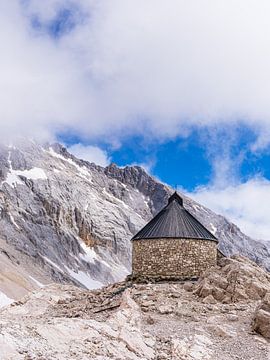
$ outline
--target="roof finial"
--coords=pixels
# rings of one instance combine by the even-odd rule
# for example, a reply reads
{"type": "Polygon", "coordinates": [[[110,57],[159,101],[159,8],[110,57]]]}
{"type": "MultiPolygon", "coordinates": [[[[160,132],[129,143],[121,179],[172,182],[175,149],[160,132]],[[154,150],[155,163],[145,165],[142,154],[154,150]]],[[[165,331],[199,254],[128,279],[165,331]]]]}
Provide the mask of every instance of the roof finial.
{"type": "Polygon", "coordinates": [[[180,204],[182,207],[183,205],[183,200],[181,196],[176,192],[178,191],[175,191],[170,197],[168,200],[168,203],[171,203],[173,201],[177,201],[179,205],[180,204]]]}

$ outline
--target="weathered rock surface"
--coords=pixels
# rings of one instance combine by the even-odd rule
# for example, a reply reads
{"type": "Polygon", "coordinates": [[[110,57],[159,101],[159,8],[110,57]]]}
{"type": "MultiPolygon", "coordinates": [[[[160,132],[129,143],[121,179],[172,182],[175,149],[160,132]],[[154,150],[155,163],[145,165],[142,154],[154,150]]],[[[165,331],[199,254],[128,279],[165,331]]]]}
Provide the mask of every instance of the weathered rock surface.
{"type": "Polygon", "coordinates": [[[221,265],[210,269],[204,273],[197,284],[193,287],[194,293],[203,298],[205,303],[214,303],[213,299],[219,302],[226,303],[254,300],[261,300],[270,290],[270,274],[253,262],[241,256],[236,256],[229,258],[224,258],[221,263],[221,265]]]}
{"type": "MultiPolygon", "coordinates": [[[[238,302],[206,304],[196,294],[185,290],[183,282],[144,284],[134,284],[130,282],[121,282],[101,289],[89,291],[66,285],[49,285],[28,295],[21,300],[3,309],[0,313],[0,360],[9,360],[44,359],[48,360],[83,359],[104,360],[108,359],[153,360],[255,360],[269,360],[270,352],[270,343],[261,336],[253,333],[253,318],[259,301],[250,299],[238,302]]],[[[260,309],[268,309],[269,300],[267,295],[260,309]]],[[[239,281],[246,280],[247,272],[240,272],[239,281]]],[[[228,272],[224,272],[225,279],[230,276],[228,272]]],[[[239,267],[245,262],[242,258],[239,267]]],[[[253,274],[258,270],[254,267],[253,274]]],[[[251,266],[247,260],[247,267],[251,266]]]]}
{"type": "Polygon", "coordinates": [[[51,318],[43,316],[48,307],[59,304],[77,290],[71,287],[50,286],[46,289],[27,297],[22,301],[3,311],[2,316],[8,321],[19,315],[21,320],[13,327],[0,320],[0,326],[5,325],[6,330],[0,332],[0,356],[1,360],[10,359],[39,359],[43,358],[50,359],[124,359],[154,359],[154,338],[141,332],[141,319],[139,307],[130,296],[128,290],[122,294],[120,309],[110,316],[106,323],[90,320],[71,318],[51,318]],[[37,307],[37,300],[42,305],[37,307]]]}
{"type": "Polygon", "coordinates": [[[270,290],[265,296],[262,302],[256,311],[255,314],[254,320],[253,327],[254,330],[262,335],[266,338],[270,340],[270,290]]]}

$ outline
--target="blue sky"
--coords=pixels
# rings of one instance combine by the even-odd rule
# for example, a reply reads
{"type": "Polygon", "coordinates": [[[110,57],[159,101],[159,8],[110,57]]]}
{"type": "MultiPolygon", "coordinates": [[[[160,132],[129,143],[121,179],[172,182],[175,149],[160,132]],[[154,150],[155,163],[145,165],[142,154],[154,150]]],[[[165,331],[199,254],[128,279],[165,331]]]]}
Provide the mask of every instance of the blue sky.
{"type": "MultiPolygon", "coordinates": [[[[269,149],[255,153],[251,151],[251,146],[256,140],[256,134],[252,129],[245,126],[244,121],[242,126],[220,127],[213,129],[193,129],[188,132],[188,136],[178,136],[174,139],[162,141],[158,139],[151,139],[135,132],[122,140],[117,150],[103,141],[88,142],[73,133],[68,136],[60,133],[57,138],[66,145],[70,146],[77,143],[97,146],[105,151],[110,161],[122,166],[134,164],[142,165],[153,175],[175,188],[181,187],[191,192],[198,187],[211,183],[215,174],[213,163],[217,158],[231,161],[231,167],[229,175],[241,182],[246,181],[254,176],[261,176],[270,180],[270,156],[269,149]]],[[[48,33],[50,37],[57,40],[70,32],[88,16],[73,2],[68,2],[65,6],[59,7],[54,16],[45,22],[35,12],[31,17],[31,24],[36,31],[48,33]]]]}
{"type": "Polygon", "coordinates": [[[119,146],[115,149],[111,145],[100,141],[93,143],[82,142],[81,137],[67,136],[59,135],[59,141],[69,147],[74,144],[81,143],[86,146],[91,145],[97,146],[107,153],[108,162],[114,162],[120,166],[133,165],[141,165],[148,171],[159,179],[175,188],[181,187],[191,192],[200,186],[206,185],[210,183],[215,175],[215,171],[219,171],[223,162],[230,162],[229,175],[233,184],[234,180],[244,182],[255,176],[261,176],[270,180],[270,153],[269,149],[264,149],[264,151],[252,152],[251,148],[256,139],[254,132],[244,126],[221,129],[200,129],[200,131],[193,130],[187,136],[181,137],[168,141],[159,142],[155,139],[151,141],[142,136],[130,136],[123,140],[119,146]],[[214,165],[215,161],[220,161],[217,170],[214,165]]]}
{"type": "Polygon", "coordinates": [[[0,68],[0,141],[6,141],[19,135],[33,138],[39,141],[61,141],[76,155],[103,165],[114,162],[121,166],[136,164],[144,166],[150,173],[173,187],[177,187],[193,198],[233,221],[251,236],[270,240],[270,157],[269,153],[270,137],[270,47],[269,1],[251,2],[240,0],[236,2],[221,1],[173,0],[166,2],[159,0],[119,0],[115,2],[104,0],[16,0],[8,2],[0,2],[0,22],[5,30],[0,32],[1,51],[0,68]]]}
{"type": "MultiPolygon", "coordinates": [[[[112,149],[110,145],[100,143],[96,144],[107,152],[111,162],[114,162],[120,166],[133,165],[141,165],[149,172],[168,184],[175,187],[180,185],[189,190],[194,189],[197,185],[208,183],[211,178],[211,163],[207,157],[204,148],[198,142],[196,134],[194,134],[185,139],[180,138],[173,141],[169,141],[162,143],[158,143],[154,140],[151,144],[141,136],[127,137],[118,149],[112,149]]],[[[69,139],[59,136],[60,141],[69,146],[74,144],[80,142],[80,138],[73,138],[69,139]]]]}

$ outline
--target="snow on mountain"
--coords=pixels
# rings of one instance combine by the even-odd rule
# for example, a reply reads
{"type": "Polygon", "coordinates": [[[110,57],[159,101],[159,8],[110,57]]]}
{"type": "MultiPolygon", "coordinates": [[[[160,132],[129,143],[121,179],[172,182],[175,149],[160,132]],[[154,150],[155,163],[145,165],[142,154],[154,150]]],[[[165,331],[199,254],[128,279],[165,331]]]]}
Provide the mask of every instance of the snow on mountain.
{"type": "Polygon", "coordinates": [[[6,306],[10,304],[15,300],[11,299],[2,292],[0,290],[0,308],[6,306]]]}
{"type": "MultiPolygon", "coordinates": [[[[13,270],[19,269],[22,279],[13,281],[5,279],[4,283],[15,284],[19,290],[20,295],[30,289],[53,282],[72,283],[88,288],[93,288],[123,279],[130,272],[131,246],[130,239],[152,216],[164,206],[172,190],[149,175],[139,166],[120,168],[113,164],[105,168],[77,159],[59,144],[41,146],[31,141],[21,140],[14,146],[0,146],[0,255],[13,270]]],[[[256,241],[243,234],[239,228],[226,219],[188,198],[184,197],[186,207],[211,231],[220,239],[220,249],[227,254],[239,253],[248,256],[270,270],[270,251],[266,243],[256,241]]],[[[16,294],[9,291],[4,292],[12,298],[16,298],[16,294]]],[[[0,290],[4,287],[0,283],[0,290]]]]}

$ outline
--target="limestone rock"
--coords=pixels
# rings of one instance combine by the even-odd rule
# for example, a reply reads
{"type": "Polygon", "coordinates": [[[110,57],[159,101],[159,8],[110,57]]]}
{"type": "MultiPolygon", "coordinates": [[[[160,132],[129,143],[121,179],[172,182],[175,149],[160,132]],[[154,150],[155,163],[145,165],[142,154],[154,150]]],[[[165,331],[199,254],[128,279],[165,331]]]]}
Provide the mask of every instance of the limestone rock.
{"type": "Polygon", "coordinates": [[[239,319],[239,317],[237,315],[233,314],[228,314],[227,317],[228,320],[232,322],[238,321],[239,319]]]}
{"type": "Polygon", "coordinates": [[[146,320],[147,324],[152,325],[156,322],[155,321],[153,317],[152,316],[148,316],[146,320]]]}
{"type": "MultiPolygon", "coordinates": [[[[33,359],[63,360],[67,359],[78,360],[86,359],[101,360],[210,360],[218,359],[227,360],[235,359],[242,360],[269,360],[269,342],[251,332],[251,320],[258,301],[251,300],[225,305],[218,302],[214,305],[210,304],[203,304],[196,294],[184,290],[182,282],[146,284],[135,285],[130,282],[121,282],[101,289],[88,291],[72,286],[53,284],[32,293],[2,310],[0,314],[0,360],[20,360],[33,359]],[[142,311],[148,301],[157,305],[149,306],[147,312],[142,311]],[[238,321],[230,321],[229,315],[238,316],[238,321]],[[165,313],[160,314],[158,308],[165,305],[165,313]]],[[[268,300],[266,299],[263,311],[266,311],[268,300]]]]}
{"type": "Polygon", "coordinates": [[[189,292],[193,291],[193,286],[194,286],[192,282],[188,281],[186,281],[183,286],[184,289],[189,292]]]}
{"type": "Polygon", "coordinates": [[[214,324],[209,326],[210,331],[211,331],[217,335],[218,336],[224,338],[231,338],[235,336],[236,336],[236,332],[233,329],[233,328],[227,325],[220,325],[214,324]]]}
{"type": "MultiPolygon", "coordinates": [[[[63,318],[53,318],[49,320],[45,317],[41,317],[46,310],[43,306],[39,313],[33,313],[31,317],[32,321],[27,320],[28,316],[17,326],[12,327],[12,323],[5,327],[5,334],[2,334],[0,329],[1,360],[35,358],[41,358],[62,360],[69,358],[75,359],[88,358],[99,360],[100,359],[139,360],[141,359],[150,360],[154,358],[154,349],[155,341],[153,337],[142,333],[141,324],[141,315],[139,307],[130,296],[130,292],[128,290],[123,293],[121,304],[119,310],[109,317],[108,322],[101,322],[94,320],[63,318]]],[[[13,308],[19,307],[21,316],[25,317],[21,314],[28,314],[37,298],[41,301],[48,302],[48,297],[52,295],[55,288],[51,287],[47,295],[45,291],[40,292],[39,295],[33,293],[34,299],[30,296],[23,301],[21,305],[14,305],[13,308]]],[[[13,319],[17,317],[17,312],[6,309],[3,311],[7,319],[13,319]]],[[[71,290],[63,288],[64,292],[63,294],[59,288],[58,291],[60,298],[66,298],[65,293],[71,290]]]]}
{"type": "Polygon", "coordinates": [[[255,313],[253,325],[253,329],[257,332],[263,336],[268,339],[270,339],[270,292],[268,292],[262,302],[258,308],[255,313]]]}
{"type": "Polygon", "coordinates": [[[210,348],[212,342],[206,334],[196,334],[189,338],[186,337],[183,339],[174,338],[172,342],[172,358],[182,360],[180,359],[191,360],[212,360],[212,351],[210,348]]]}
{"type": "Polygon", "coordinates": [[[201,277],[198,283],[194,287],[194,293],[204,299],[211,296],[216,300],[220,302],[229,304],[230,303],[249,300],[259,300],[263,298],[267,291],[270,291],[270,274],[251,261],[240,256],[229,258],[224,259],[221,266],[214,267],[206,271],[201,277]]]}
{"type": "Polygon", "coordinates": [[[213,296],[214,295],[209,295],[203,299],[203,303],[208,304],[216,304],[217,302],[213,296]]]}
{"type": "Polygon", "coordinates": [[[158,306],[158,308],[157,309],[160,314],[168,314],[172,313],[174,309],[173,308],[171,305],[167,305],[166,304],[158,306]]]}

